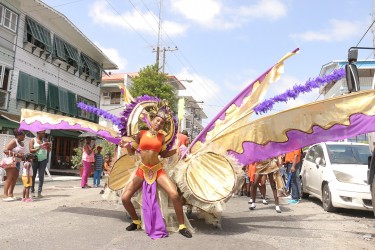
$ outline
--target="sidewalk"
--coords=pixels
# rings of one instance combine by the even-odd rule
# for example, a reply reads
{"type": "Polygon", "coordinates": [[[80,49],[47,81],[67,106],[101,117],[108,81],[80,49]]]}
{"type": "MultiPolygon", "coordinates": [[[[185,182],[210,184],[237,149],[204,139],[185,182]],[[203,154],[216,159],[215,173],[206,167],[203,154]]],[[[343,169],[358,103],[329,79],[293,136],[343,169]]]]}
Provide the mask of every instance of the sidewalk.
{"type": "MultiPolygon", "coordinates": [[[[45,175],[44,180],[44,182],[62,181],[68,181],[81,180],[81,177],[77,176],[67,176],[55,175],[51,175],[51,177],[50,177],[47,175],[45,175]]],[[[19,178],[16,185],[23,185],[21,179],[19,178]]],[[[0,186],[3,186],[4,184],[5,183],[0,181],[0,186]]],[[[39,181],[38,177],[37,176],[35,182],[38,183],[39,181]]]]}

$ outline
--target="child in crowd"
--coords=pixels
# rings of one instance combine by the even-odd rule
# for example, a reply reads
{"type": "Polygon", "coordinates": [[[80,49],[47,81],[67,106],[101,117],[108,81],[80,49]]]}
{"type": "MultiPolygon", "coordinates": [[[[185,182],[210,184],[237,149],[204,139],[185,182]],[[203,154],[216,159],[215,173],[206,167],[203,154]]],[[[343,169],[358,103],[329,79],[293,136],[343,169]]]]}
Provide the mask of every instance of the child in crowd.
{"type": "Polygon", "coordinates": [[[100,191],[100,194],[104,194],[104,191],[108,184],[107,185],[108,179],[107,175],[108,176],[109,176],[111,168],[111,155],[109,154],[107,154],[104,159],[104,166],[105,176],[107,177],[104,185],[103,190],[100,191]]]}
{"type": "Polygon", "coordinates": [[[96,187],[100,187],[100,180],[103,169],[104,162],[103,157],[101,154],[102,147],[100,146],[98,146],[97,149],[97,151],[95,155],[95,168],[93,182],[93,186],[96,187]]]}
{"type": "Polygon", "coordinates": [[[33,161],[34,155],[30,153],[27,153],[24,158],[24,162],[22,172],[22,181],[24,186],[23,193],[23,197],[22,201],[25,202],[30,202],[34,201],[29,196],[30,192],[30,188],[32,185],[32,181],[33,171],[31,162],[33,161]]]}

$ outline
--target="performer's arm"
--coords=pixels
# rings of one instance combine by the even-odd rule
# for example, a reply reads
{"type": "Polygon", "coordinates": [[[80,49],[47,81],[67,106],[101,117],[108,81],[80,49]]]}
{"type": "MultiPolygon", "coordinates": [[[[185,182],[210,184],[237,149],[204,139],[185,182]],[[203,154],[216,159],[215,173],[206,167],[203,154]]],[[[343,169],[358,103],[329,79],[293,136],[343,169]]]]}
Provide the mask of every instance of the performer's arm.
{"type": "Polygon", "coordinates": [[[160,153],[160,156],[163,158],[167,158],[173,156],[175,153],[176,155],[177,149],[178,148],[176,148],[172,150],[167,151],[166,149],[166,145],[164,140],[164,136],[163,139],[163,144],[162,149],[160,153]]]}
{"type": "Polygon", "coordinates": [[[134,155],[136,151],[138,148],[140,140],[139,133],[133,136],[133,138],[134,140],[131,142],[126,142],[122,140],[120,142],[119,146],[122,148],[126,148],[129,155],[134,155]]]}

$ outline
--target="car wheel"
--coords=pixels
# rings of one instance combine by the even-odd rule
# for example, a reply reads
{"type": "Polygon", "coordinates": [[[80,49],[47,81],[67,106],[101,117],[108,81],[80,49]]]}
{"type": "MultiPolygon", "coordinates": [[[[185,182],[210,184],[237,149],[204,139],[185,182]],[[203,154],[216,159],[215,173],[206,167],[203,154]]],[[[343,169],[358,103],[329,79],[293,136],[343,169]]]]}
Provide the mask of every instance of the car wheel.
{"type": "Polygon", "coordinates": [[[336,210],[333,206],[332,203],[330,190],[327,182],[323,187],[322,192],[322,197],[323,209],[328,212],[334,212],[336,210]]]}
{"type": "Polygon", "coordinates": [[[304,191],[304,185],[302,181],[302,177],[301,179],[301,185],[302,193],[301,197],[304,199],[308,199],[310,194],[305,192],[304,191]]]}
{"type": "Polygon", "coordinates": [[[374,217],[375,215],[375,175],[374,175],[372,183],[372,202],[374,217]]]}

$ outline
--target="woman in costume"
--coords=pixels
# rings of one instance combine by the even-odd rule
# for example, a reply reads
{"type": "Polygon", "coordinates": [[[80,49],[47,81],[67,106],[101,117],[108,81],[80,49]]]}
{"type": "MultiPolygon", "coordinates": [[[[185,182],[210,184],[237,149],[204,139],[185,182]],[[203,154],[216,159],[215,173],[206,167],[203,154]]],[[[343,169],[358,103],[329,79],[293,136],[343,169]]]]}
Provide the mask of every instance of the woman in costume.
{"type": "Polygon", "coordinates": [[[126,186],[122,195],[122,203],[132,219],[132,223],[125,230],[132,231],[141,228],[141,222],[131,201],[131,199],[135,192],[142,187],[142,207],[144,224],[146,233],[153,239],[158,238],[167,237],[168,233],[161,213],[156,194],[156,184],[164,190],[172,201],[179,225],[179,233],[188,238],[192,237],[191,233],[186,227],[184,223],[184,218],[182,205],[175,184],[169,178],[163,168],[163,164],[159,161],[159,156],[166,158],[175,154],[178,149],[166,150],[165,138],[164,134],[159,131],[164,128],[166,120],[171,118],[168,105],[160,108],[151,122],[149,130],[140,130],[137,134],[133,136],[134,141],[131,142],[121,141],[119,146],[127,148],[129,155],[133,155],[138,149],[140,153],[141,162],[134,176],[126,186]]]}
{"type": "MultiPolygon", "coordinates": [[[[256,196],[256,189],[259,181],[261,177],[265,176],[263,175],[268,175],[268,177],[273,194],[275,201],[276,211],[277,213],[281,213],[281,211],[279,205],[279,201],[277,193],[276,184],[274,177],[274,175],[278,170],[279,172],[279,167],[281,166],[282,162],[281,156],[280,156],[273,158],[259,162],[256,167],[256,171],[254,179],[254,182],[252,183],[251,194],[251,202],[250,210],[254,210],[256,206],[255,204],[256,196]]],[[[264,201],[265,196],[264,198],[263,196],[263,203],[266,204],[264,201]]]]}

